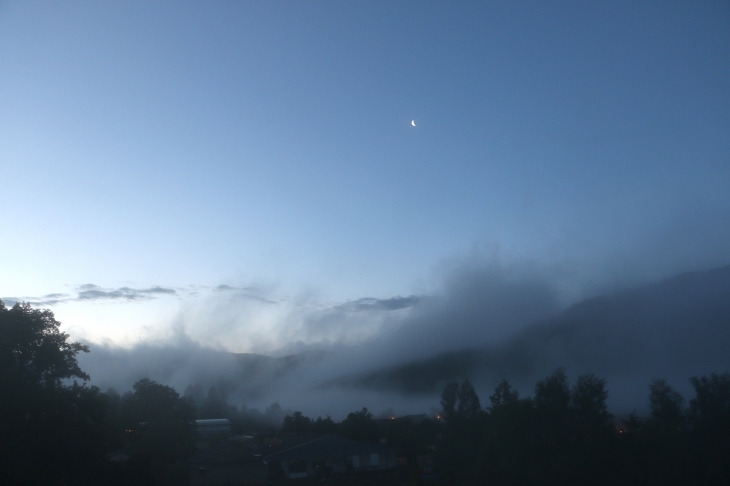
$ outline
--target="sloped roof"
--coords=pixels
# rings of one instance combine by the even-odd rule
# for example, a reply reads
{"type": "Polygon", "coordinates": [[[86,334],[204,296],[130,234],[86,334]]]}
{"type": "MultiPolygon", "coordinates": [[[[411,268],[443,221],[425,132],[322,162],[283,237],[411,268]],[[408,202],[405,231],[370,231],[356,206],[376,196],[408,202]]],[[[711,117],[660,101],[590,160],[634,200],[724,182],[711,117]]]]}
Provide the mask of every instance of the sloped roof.
{"type": "Polygon", "coordinates": [[[248,462],[259,461],[262,459],[250,451],[226,442],[223,442],[198,451],[192,455],[191,460],[193,464],[235,463],[241,463],[248,462]]]}
{"type": "Polygon", "coordinates": [[[226,425],[230,426],[231,422],[227,419],[204,419],[200,420],[196,420],[195,423],[196,426],[203,426],[222,425],[226,425]]]}
{"type": "Polygon", "coordinates": [[[268,461],[297,460],[295,459],[326,457],[333,457],[351,455],[376,454],[391,454],[395,451],[387,446],[354,440],[338,436],[330,435],[316,437],[309,437],[309,440],[295,444],[285,443],[278,445],[274,451],[263,451],[264,459],[268,461]]]}

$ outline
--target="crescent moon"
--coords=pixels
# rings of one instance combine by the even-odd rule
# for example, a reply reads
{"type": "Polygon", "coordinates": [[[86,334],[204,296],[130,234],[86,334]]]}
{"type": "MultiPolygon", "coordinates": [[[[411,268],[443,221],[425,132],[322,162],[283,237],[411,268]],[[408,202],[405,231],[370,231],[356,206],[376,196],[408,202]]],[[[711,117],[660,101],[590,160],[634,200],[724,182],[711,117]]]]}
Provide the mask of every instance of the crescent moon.
{"type": "Polygon", "coordinates": [[[414,120],[413,119],[411,123],[415,128],[416,125],[414,120]]]}

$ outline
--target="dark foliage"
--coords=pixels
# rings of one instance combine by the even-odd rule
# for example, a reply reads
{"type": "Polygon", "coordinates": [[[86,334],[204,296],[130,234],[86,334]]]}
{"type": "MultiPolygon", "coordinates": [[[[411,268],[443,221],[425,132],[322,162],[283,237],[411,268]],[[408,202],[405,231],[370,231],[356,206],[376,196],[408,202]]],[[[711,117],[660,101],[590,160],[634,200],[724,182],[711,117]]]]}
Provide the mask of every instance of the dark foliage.
{"type": "Polygon", "coordinates": [[[282,430],[282,433],[292,433],[296,435],[305,435],[311,432],[313,428],[312,420],[310,418],[303,416],[302,412],[296,411],[291,415],[287,415],[284,419],[282,430]]]}
{"type": "Polygon", "coordinates": [[[293,434],[299,436],[310,434],[340,434],[340,424],[336,423],[327,415],[325,418],[319,417],[315,420],[305,416],[300,411],[296,411],[292,414],[285,416],[281,432],[284,434],[293,434]]]}
{"type": "MultiPolygon", "coordinates": [[[[606,380],[590,375],[579,376],[571,388],[564,371],[559,369],[536,385],[534,398],[521,399],[506,381],[499,384],[490,398],[491,406],[483,413],[447,421],[442,440],[438,443],[437,456],[440,482],[447,484],[545,485],[552,484],[579,485],[589,484],[666,485],[684,484],[713,485],[730,484],[730,373],[690,379],[697,395],[686,409],[684,398],[663,380],[656,380],[649,387],[650,416],[643,420],[633,415],[623,423],[615,421],[607,410],[606,380]]],[[[445,386],[442,400],[445,416],[457,416],[461,386],[452,383],[445,386]]]]}
{"type": "Polygon", "coordinates": [[[68,342],[68,335],[59,331],[60,324],[49,310],[35,310],[27,304],[17,304],[9,310],[0,300],[0,384],[4,392],[0,395],[0,456],[6,466],[2,468],[4,484],[22,485],[53,484],[77,485],[96,484],[179,484],[187,478],[186,460],[194,447],[192,426],[196,412],[191,401],[180,397],[172,388],[144,379],[134,384],[134,391],[121,397],[113,389],[103,395],[98,389],[74,382],[68,383],[70,379],[88,380],[89,376],[79,368],[76,357],[79,352],[89,352],[88,347],[76,342],[68,342]],[[131,459],[122,463],[111,463],[105,454],[120,450],[131,459]]]}
{"type": "Polygon", "coordinates": [[[361,410],[349,413],[346,419],[341,422],[340,427],[340,431],[341,435],[352,439],[371,442],[378,442],[379,436],[377,426],[372,415],[366,407],[361,410]]]}
{"type": "Polygon", "coordinates": [[[128,416],[125,431],[128,430],[130,451],[135,459],[144,465],[156,480],[156,484],[178,484],[186,478],[188,472],[186,465],[188,456],[195,450],[193,425],[195,418],[195,408],[191,400],[180,397],[174,389],[145,378],[135,383],[128,407],[130,412],[128,416]]]}
{"type": "Polygon", "coordinates": [[[59,324],[49,310],[33,310],[28,304],[17,304],[8,310],[0,300],[0,385],[3,391],[0,395],[0,456],[8,467],[3,467],[3,481],[7,484],[90,484],[98,474],[103,462],[103,431],[101,424],[105,413],[98,389],[77,384],[65,385],[64,380],[75,378],[85,380],[89,378],[77,365],[76,354],[89,351],[83,344],[67,342],[68,335],[59,331],[59,324]]]}
{"type": "Polygon", "coordinates": [[[694,427],[694,433],[692,445],[696,455],[697,470],[701,475],[700,480],[707,484],[718,484],[730,482],[730,373],[713,374],[708,377],[694,377],[690,380],[696,392],[696,398],[691,400],[689,414],[690,420],[694,427]]]}

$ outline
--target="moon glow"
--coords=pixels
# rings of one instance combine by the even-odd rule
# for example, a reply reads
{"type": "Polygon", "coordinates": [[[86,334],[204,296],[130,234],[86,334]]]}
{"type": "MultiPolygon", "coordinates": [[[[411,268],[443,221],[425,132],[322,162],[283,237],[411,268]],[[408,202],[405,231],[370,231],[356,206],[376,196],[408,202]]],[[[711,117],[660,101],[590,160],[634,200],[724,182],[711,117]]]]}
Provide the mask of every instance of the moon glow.
{"type": "Polygon", "coordinates": [[[414,120],[413,119],[411,123],[414,128],[416,125],[414,120]]]}

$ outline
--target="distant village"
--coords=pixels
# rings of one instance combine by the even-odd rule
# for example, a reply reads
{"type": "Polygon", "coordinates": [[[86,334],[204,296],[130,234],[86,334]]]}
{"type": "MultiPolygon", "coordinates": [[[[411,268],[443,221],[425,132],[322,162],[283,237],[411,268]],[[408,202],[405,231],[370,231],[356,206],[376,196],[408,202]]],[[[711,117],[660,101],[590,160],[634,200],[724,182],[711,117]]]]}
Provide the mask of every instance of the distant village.
{"type": "MultiPolygon", "coordinates": [[[[435,433],[438,419],[424,414],[387,419],[372,419],[367,410],[350,415],[350,421],[360,420],[360,432],[380,438],[375,442],[364,437],[359,440],[337,434],[338,423],[330,422],[328,431],[317,427],[299,413],[286,417],[285,425],[279,433],[267,434],[234,434],[230,419],[208,419],[195,421],[196,451],[190,458],[190,485],[257,484],[288,482],[286,480],[316,479],[320,482],[336,478],[338,483],[348,483],[348,476],[359,484],[363,482],[385,484],[398,480],[407,482],[416,477],[423,479],[433,477],[433,458],[435,447],[431,444],[414,457],[398,456],[388,439],[396,420],[406,434],[412,433],[412,428],[428,421],[435,433]]],[[[128,460],[128,456],[121,455],[115,460],[128,460]]]]}

